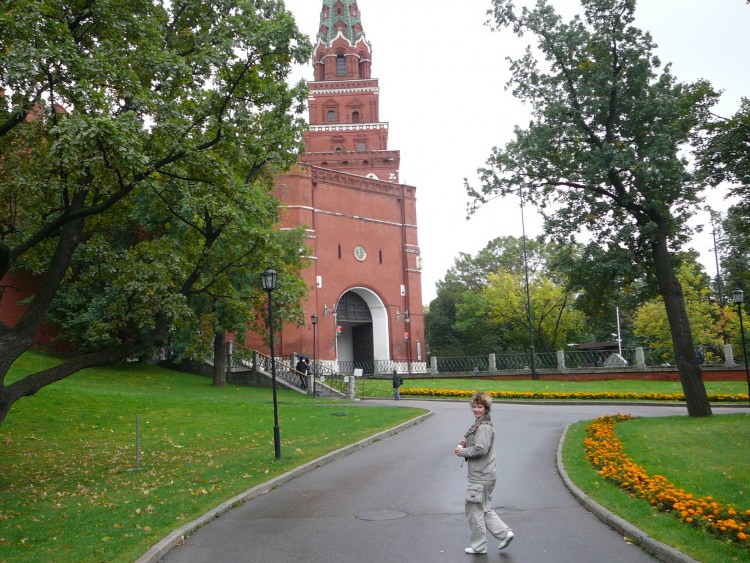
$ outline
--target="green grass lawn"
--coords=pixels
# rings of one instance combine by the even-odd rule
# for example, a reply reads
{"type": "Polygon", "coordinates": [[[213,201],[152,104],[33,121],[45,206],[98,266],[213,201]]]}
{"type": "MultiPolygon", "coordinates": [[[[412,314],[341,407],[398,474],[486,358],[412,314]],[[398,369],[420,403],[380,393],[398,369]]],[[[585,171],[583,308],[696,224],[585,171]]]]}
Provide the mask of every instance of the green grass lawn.
{"type": "MultiPolygon", "coordinates": [[[[637,419],[619,423],[614,428],[629,458],[651,475],[663,475],[676,486],[697,497],[710,496],[723,504],[729,504],[743,512],[750,508],[750,414],[734,414],[702,418],[674,417],[637,419]]],[[[626,492],[601,478],[585,458],[584,442],[586,421],[570,427],[564,446],[563,455],[566,471],[579,488],[599,503],[658,540],[670,545],[704,563],[720,563],[736,561],[750,561],[750,545],[741,546],[720,540],[705,531],[680,522],[673,514],[656,512],[646,500],[633,498],[626,492]]]]}
{"type": "MultiPolygon", "coordinates": [[[[0,561],[133,561],[167,533],[239,493],[299,465],[409,419],[423,412],[419,409],[361,406],[345,401],[317,400],[281,389],[277,394],[283,458],[275,461],[273,441],[273,407],[271,390],[246,387],[215,388],[209,379],[140,364],[129,364],[81,372],[15,404],[0,431],[0,561]],[[135,470],[135,416],[140,420],[141,470],[135,470]]],[[[13,377],[52,365],[56,359],[30,352],[13,365],[13,377]]]]}

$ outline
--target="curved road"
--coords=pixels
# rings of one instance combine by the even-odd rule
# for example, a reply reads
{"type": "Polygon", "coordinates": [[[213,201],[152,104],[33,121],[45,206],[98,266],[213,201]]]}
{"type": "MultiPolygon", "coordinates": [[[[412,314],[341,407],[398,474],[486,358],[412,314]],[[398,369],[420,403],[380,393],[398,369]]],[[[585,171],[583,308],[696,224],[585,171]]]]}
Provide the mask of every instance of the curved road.
{"type": "Polygon", "coordinates": [[[556,450],[564,427],[571,422],[624,411],[641,417],[685,414],[685,407],[660,407],[593,405],[529,405],[495,402],[492,411],[496,432],[499,469],[492,505],[517,534],[513,544],[500,553],[491,537],[488,555],[465,555],[469,534],[462,507],[467,468],[453,454],[454,445],[473,421],[468,402],[426,402],[402,400],[401,405],[430,408],[434,414],[418,425],[301,476],[224,514],[190,536],[183,545],[171,551],[163,561],[180,562],[348,563],[502,561],[573,563],[654,562],[653,558],[627,541],[583,508],[566,489],[556,469],[556,450]]]}

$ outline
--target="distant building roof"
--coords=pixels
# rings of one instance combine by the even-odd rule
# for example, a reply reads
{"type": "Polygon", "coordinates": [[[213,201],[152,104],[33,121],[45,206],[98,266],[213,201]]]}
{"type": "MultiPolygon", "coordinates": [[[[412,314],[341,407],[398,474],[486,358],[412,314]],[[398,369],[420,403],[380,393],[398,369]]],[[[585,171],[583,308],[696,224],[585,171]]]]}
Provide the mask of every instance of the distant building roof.
{"type": "Polygon", "coordinates": [[[619,349],[617,341],[612,342],[598,342],[579,344],[571,344],[571,346],[577,350],[584,351],[616,351],[619,349]]]}

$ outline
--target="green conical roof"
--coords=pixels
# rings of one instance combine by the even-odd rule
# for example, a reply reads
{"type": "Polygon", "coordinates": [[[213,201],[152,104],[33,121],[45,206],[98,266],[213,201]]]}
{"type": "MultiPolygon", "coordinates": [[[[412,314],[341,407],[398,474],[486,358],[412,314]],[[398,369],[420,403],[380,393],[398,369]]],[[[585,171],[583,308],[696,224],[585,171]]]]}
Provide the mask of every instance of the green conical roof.
{"type": "Polygon", "coordinates": [[[355,0],[324,0],[321,15],[318,39],[326,44],[330,44],[337,35],[340,29],[346,38],[353,44],[357,42],[364,34],[361,22],[360,13],[355,0]]]}

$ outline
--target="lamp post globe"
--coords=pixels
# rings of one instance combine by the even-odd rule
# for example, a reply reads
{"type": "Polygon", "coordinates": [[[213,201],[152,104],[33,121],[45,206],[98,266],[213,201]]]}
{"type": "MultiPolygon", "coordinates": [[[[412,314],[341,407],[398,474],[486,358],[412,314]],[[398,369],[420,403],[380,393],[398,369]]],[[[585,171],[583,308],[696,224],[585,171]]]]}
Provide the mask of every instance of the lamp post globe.
{"type": "Polygon", "coordinates": [[[274,441],[275,459],[281,459],[280,432],[278,418],[276,371],[276,367],[274,343],[274,324],[272,298],[272,293],[276,287],[277,279],[277,272],[271,269],[268,269],[261,274],[262,288],[268,292],[269,321],[270,343],[270,351],[272,382],[274,421],[274,441]]]}
{"type": "Polygon", "coordinates": [[[277,272],[271,269],[268,269],[261,274],[262,286],[264,290],[271,292],[276,288],[277,278],[278,277],[277,272]]]}
{"type": "Polygon", "coordinates": [[[743,304],[744,302],[744,291],[740,289],[735,289],[733,292],[732,297],[733,295],[733,301],[737,304],[743,304]]]}

